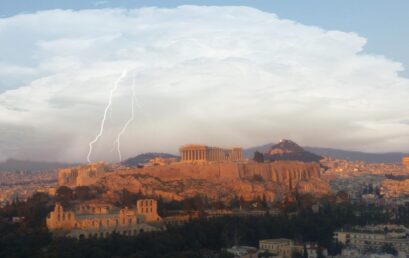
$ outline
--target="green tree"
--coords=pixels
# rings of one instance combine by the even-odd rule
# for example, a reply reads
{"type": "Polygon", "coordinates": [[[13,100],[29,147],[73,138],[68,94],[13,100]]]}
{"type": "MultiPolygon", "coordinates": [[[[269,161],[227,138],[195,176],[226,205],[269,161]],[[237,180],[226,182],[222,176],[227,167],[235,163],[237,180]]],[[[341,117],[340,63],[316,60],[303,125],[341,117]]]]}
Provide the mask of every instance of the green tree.
{"type": "Polygon", "coordinates": [[[224,250],[223,250],[220,255],[220,258],[234,258],[235,256],[233,254],[229,253],[224,250]]]}
{"type": "Polygon", "coordinates": [[[381,251],[384,253],[391,254],[395,256],[396,256],[398,252],[397,251],[393,245],[388,243],[386,243],[382,246],[381,251]]]}
{"type": "Polygon", "coordinates": [[[71,200],[73,200],[74,195],[73,194],[73,190],[70,188],[66,186],[62,186],[58,188],[56,192],[56,200],[64,205],[68,204],[71,200]]]}
{"type": "Polygon", "coordinates": [[[295,251],[294,253],[293,251],[292,257],[295,258],[304,258],[304,256],[299,252],[295,251]]]}
{"type": "Polygon", "coordinates": [[[259,163],[264,163],[264,155],[260,152],[256,151],[254,154],[254,156],[253,160],[259,163]]]}
{"type": "Polygon", "coordinates": [[[91,188],[87,186],[78,186],[77,188],[76,186],[74,193],[75,199],[84,200],[89,200],[95,198],[95,194],[93,194],[91,188]]]}

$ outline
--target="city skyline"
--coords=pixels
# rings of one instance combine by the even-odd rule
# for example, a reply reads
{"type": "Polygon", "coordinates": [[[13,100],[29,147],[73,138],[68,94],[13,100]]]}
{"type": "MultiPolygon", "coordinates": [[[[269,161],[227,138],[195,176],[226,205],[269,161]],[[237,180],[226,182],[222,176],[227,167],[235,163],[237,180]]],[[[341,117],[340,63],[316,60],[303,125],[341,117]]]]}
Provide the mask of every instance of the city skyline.
{"type": "MultiPolygon", "coordinates": [[[[274,142],[282,138],[289,138],[303,145],[375,152],[398,151],[409,152],[409,109],[406,104],[409,96],[405,50],[401,47],[402,60],[396,59],[395,54],[386,55],[370,43],[380,39],[362,36],[358,24],[355,32],[318,23],[314,25],[304,17],[289,19],[284,7],[275,12],[261,2],[252,6],[205,6],[201,5],[173,6],[157,3],[157,7],[132,6],[123,1],[121,7],[108,2],[84,6],[70,7],[62,4],[59,8],[52,6],[18,11],[10,5],[0,19],[1,52],[3,59],[0,63],[0,119],[2,138],[0,142],[0,160],[11,158],[85,162],[90,143],[98,132],[110,92],[121,75],[126,72],[113,95],[111,109],[107,109],[105,127],[92,155],[93,160],[118,160],[115,144],[116,138],[131,114],[131,101],[133,80],[136,94],[135,117],[121,137],[121,146],[124,158],[148,151],[175,152],[181,143],[199,143],[220,146],[240,146],[247,147],[274,142]]],[[[369,11],[368,17],[375,15],[369,11]]]]}

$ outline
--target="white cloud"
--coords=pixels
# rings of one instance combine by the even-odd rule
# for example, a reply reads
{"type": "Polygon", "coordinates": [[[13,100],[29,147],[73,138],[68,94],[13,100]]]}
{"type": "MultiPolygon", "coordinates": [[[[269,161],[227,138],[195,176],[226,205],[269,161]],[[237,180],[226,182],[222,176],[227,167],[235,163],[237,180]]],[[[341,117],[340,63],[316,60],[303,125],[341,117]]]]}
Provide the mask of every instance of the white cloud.
{"type": "MultiPolygon", "coordinates": [[[[116,9],[85,10],[81,11],[59,10],[46,11],[0,19],[0,49],[0,75],[8,80],[18,81],[21,74],[21,87],[0,94],[0,123],[7,132],[7,140],[0,141],[0,157],[7,157],[85,161],[88,143],[96,134],[109,91],[116,79],[125,69],[136,76],[139,105],[134,122],[122,138],[123,153],[127,156],[144,151],[177,151],[178,145],[188,142],[199,142],[226,146],[233,145],[247,146],[273,141],[283,137],[292,138],[302,144],[377,151],[388,150],[406,150],[409,143],[408,126],[403,123],[408,117],[409,81],[397,74],[403,66],[382,56],[361,53],[367,40],[356,34],[326,30],[281,19],[272,14],[245,7],[223,7],[183,6],[172,9],[147,8],[130,10],[116,9]]],[[[93,159],[116,160],[116,153],[112,146],[116,135],[129,116],[132,76],[128,76],[121,84],[114,97],[112,119],[108,121],[105,133],[96,147],[93,159]]]]}

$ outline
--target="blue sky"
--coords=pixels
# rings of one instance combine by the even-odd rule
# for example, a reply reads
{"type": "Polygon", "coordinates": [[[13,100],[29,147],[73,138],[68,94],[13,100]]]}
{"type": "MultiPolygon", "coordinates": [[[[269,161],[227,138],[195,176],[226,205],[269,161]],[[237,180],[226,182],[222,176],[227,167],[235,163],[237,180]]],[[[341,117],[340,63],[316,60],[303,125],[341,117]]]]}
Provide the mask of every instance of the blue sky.
{"type": "Polygon", "coordinates": [[[0,0],[0,17],[5,17],[23,13],[54,9],[73,9],[73,10],[116,7],[123,8],[133,8],[149,6],[168,7],[175,7],[181,5],[236,5],[251,6],[264,11],[276,13],[279,17],[294,20],[307,25],[315,25],[330,30],[352,31],[368,39],[364,51],[375,54],[384,55],[390,59],[404,64],[405,70],[402,75],[409,77],[409,1],[405,0],[249,0],[245,1],[219,0],[196,1],[166,0],[117,0],[113,1],[69,0],[0,0]]]}
{"type": "Polygon", "coordinates": [[[188,142],[228,147],[235,146],[249,147],[288,138],[303,145],[376,152],[395,151],[409,152],[409,72],[402,69],[409,67],[408,1],[381,1],[375,0],[345,1],[284,0],[256,1],[56,1],[0,1],[0,136],[0,159],[13,158],[36,160],[85,161],[89,152],[91,161],[100,160],[115,161],[143,152],[154,151],[176,153],[179,146],[188,142]],[[89,144],[99,131],[100,135],[90,152],[89,144]]]}

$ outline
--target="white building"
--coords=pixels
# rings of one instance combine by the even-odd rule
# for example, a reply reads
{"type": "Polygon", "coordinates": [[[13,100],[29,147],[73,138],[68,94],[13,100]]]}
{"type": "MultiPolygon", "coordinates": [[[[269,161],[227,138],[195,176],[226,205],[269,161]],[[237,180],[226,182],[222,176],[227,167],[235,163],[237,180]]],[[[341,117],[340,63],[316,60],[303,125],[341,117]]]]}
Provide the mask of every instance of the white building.
{"type": "Polygon", "coordinates": [[[341,243],[356,249],[360,251],[371,250],[380,250],[385,244],[389,244],[393,246],[398,252],[409,254],[409,239],[405,237],[399,232],[389,232],[381,230],[374,230],[368,227],[369,228],[356,228],[349,230],[342,230],[334,232],[334,239],[341,243]]]}
{"type": "Polygon", "coordinates": [[[246,246],[234,246],[231,248],[225,249],[226,252],[234,255],[235,258],[257,258],[258,256],[258,249],[254,247],[246,246]]]}

